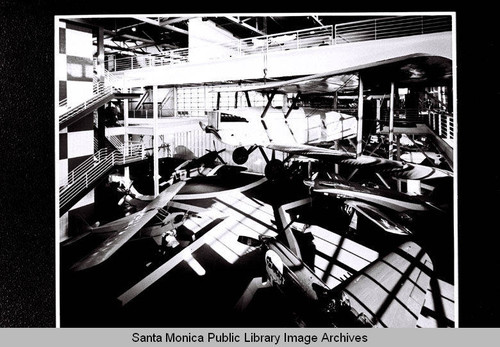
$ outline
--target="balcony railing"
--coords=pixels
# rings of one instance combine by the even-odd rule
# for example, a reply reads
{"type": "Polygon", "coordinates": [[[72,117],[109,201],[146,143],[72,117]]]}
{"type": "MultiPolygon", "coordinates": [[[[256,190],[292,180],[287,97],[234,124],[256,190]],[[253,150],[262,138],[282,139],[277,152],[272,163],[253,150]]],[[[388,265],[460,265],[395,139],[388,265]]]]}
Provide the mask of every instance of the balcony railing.
{"type": "Polygon", "coordinates": [[[443,111],[437,111],[429,110],[425,116],[426,118],[426,124],[438,135],[442,138],[447,140],[451,140],[455,138],[455,130],[454,117],[448,113],[443,111]]]}
{"type": "Polygon", "coordinates": [[[374,19],[338,24],[334,27],[330,25],[249,38],[204,47],[182,48],[149,55],[120,58],[107,63],[107,69],[113,72],[151,67],[166,66],[186,63],[190,62],[190,51],[209,49],[211,54],[205,59],[208,61],[225,59],[255,54],[266,54],[272,52],[291,50],[356,42],[426,34],[452,30],[451,16],[431,16],[402,16],[374,19]],[[214,46],[218,53],[214,55],[214,46]]]}
{"type": "MultiPolygon", "coordinates": [[[[453,140],[455,136],[454,125],[454,119],[453,115],[443,110],[435,109],[428,109],[426,110],[405,108],[403,109],[394,109],[394,122],[395,126],[401,126],[419,124],[426,124],[440,137],[447,140],[453,140]]],[[[386,125],[389,124],[389,114],[387,110],[381,117],[382,124],[386,125]]]]}
{"type": "MultiPolygon", "coordinates": [[[[279,51],[290,50],[314,47],[325,45],[332,45],[334,41],[333,26],[318,27],[287,32],[272,35],[260,36],[218,44],[217,47],[221,54],[216,56],[212,55],[209,60],[227,59],[226,58],[279,51]]],[[[134,56],[117,59],[112,64],[107,66],[107,70],[114,71],[132,70],[149,67],[165,66],[186,63],[190,61],[190,50],[202,50],[205,48],[210,48],[212,53],[214,45],[205,47],[183,48],[168,51],[156,54],[141,56],[134,56]]]]}
{"type": "Polygon", "coordinates": [[[340,24],[335,25],[335,44],[340,44],[384,39],[417,35],[429,34],[438,32],[451,31],[452,27],[451,16],[403,16],[399,17],[393,17],[372,19],[340,24]]]}

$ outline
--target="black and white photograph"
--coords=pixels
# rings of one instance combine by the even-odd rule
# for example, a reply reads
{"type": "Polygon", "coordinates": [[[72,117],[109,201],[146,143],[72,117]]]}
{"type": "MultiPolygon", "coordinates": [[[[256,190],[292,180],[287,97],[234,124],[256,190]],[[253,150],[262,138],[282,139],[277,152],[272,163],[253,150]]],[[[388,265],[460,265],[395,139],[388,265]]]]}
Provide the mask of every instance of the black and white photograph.
{"type": "Polygon", "coordinates": [[[56,0],[0,1],[0,145],[0,266],[0,340],[4,346],[41,344],[86,346],[135,345],[146,343],[257,345],[325,345],[333,343],[418,346],[438,343],[495,346],[499,330],[500,322],[497,275],[500,262],[496,237],[500,179],[496,163],[499,86],[497,22],[495,12],[479,3],[462,8],[445,4],[324,4],[322,11],[308,3],[299,11],[269,4],[234,11],[225,4],[126,4],[122,2],[67,2],[56,0]]]}
{"type": "Polygon", "coordinates": [[[392,13],[321,13],[233,13],[62,15],[54,17],[55,154],[56,178],[58,327],[224,327],[457,328],[457,298],[456,71],[456,17],[454,12],[392,13]]]}

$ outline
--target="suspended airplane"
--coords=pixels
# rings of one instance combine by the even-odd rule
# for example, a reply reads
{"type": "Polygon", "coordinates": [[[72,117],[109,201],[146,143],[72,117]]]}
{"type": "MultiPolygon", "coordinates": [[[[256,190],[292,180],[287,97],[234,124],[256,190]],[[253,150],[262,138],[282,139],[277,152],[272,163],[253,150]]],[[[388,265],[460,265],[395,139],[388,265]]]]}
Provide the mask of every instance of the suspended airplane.
{"type": "Polygon", "coordinates": [[[181,157],[187,158],[184,162],[177,166],[174,170],[169,181],[176,180],[180,178],[187,178],[197,176],[211,176],[220,175],[229,172],[238,172],[245,171],[247,168],[239,165],[230,165],[219,155],[225,151],[225,149],[217,150],[214,140],[214,150],[206,149],[207,153],[200,157],[195,157],[191,151],[188,156],[184,155],[181,157]]]}
{"type": "Polygon", "coordinates": [[[163,209],[185,185],[184,180],[171,185],[162,192],[142,210],[101,226],[93,227],[89,227],[87,232],[81,237],[91,234],[98,234],[107,236],[92,252],[74,264],[70,269],[76,271],[90,268],[103,262],[110,257],[128,241],[134,237],[144,238],[148,237],[156,239],[157,243],[160,243],[162,235],[182,225],[189,214],[182,212],[170,213],[163,209]],[[154,217],[158,217],[161,221],[154,225],[147,227],[147,225],[154,217]]]}
{"type": "Polygon", "coordinates": [[[233,152],[233,161],[240,165],[246,162],[250,153],[256,149],[260,150],[266,161],[265,173],[267,178],[273,180],[283,173],[283,162],[273,157],[269,159],[262,148],[287,153],[291,156],[304,156],[338,164],[344,164],[359,169],[367,169],[379,172],[385,171],[398,178],[420,180],[440,177],[453,176],[450,171],[386,159],[346,152],[330,148],[320,147],[321,144],[357,136],[357,119],[353,116],[333,111],[308,113],[305,109],[295,107],[303,94],[328,93],[344,90],[353,90],[359,87],[358,72],[377,67],[393,67],[398,71],[402,70],[407,62],[413,59],[422,59],[422,55],[410,55],[371,63],[324,73],[316,74],[284,81],[270,82],[264,85],[226,89],[224,91],[246,92],[257,91],[268,94],[268,101],[265,107],[249,107],[225,111],[210,112],[207,123],[200,122],[200,126],[205,132],[213,134],[222,143],[237,147],[233,152]],[[274,96],[279,93],[283,94],[296,93],[289,108],[275,109],[271,107],[274,96]]]}
{"type": "Polygon", "coordinates": [[[430,278],[433,268],[432,261],[422,248],[414,242],[405,242],[394,251],[368,265],[334,288],[330,288],[316,275],[314,271],[281,242],[273,237],[263,236],[257,239],[241,235],[237,240],[246,245],[260,248],[264,253],[266,276],[264,282],[261,277],[254,279],[251,283],[260,282],[253,286],[249,286],[236,305],[237,309],[244,310],[250,303],[257,289],[274,286],[287,297],[300,316],[300,324],[307,326],[415,328],[430,284],[430,278]]]}
{"type": "Polygon", "coordinates": [[[398,220],[407,222],[411,221],[413,214],[428,211],[434,211],[445,212],[448,206],[442,206],[437,202],[428,197],[417,195],[410,195],[390,189],[365,186],[355,182],[349,181],[335,174],[331,175],[326,179],[320,179],[317,172],[310,180],[304,180],[304,184],[310,187],[313,192],[328,195],[342,200],[347,210],[352,212],[355,211],[363,215],[378,226],[387,232],[403,235],[409,235],[413,233],[407,226],[396,221],[394,217],[387,216],[389,212],[396,212],[398,220]]]}
{"type": "MultiPolygon", "coordinates": [[[[167,187],[180,180],[187,180],[194,177],[201,176],[207,177],[224,175],[230,173],[235,173],[247,170],[245,166],[227,164],[220,155],[226,149],[217,150],[214,143],[214,150],[206,149],[207,153],[200,157],[196,157],[193,152],[186,148],[178,149],[177,147],[173,159],[183,159],[182,163],[178,165],[171,171],[169,179],[160,183],[160,188],[167,187]]],[[[141,205],[141,202],[154,200],[154,196],[140,193],[133,185],[133,181],[128,184],[128,189],[126,182],[121,182],[122,187],[117,188],[124,196],[119,200],[118,205],[122,205],[125,202],[132,205],[141,205]]]]}

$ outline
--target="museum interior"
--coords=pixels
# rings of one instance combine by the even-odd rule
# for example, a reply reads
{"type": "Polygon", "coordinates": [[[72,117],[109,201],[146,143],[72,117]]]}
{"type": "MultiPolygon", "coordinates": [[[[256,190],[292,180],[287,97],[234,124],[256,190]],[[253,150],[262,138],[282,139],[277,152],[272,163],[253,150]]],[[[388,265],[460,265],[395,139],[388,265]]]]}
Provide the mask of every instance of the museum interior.
{"type": "Polygon", "coordinates": [[[456,156],[454,16],[450,14],[400,15],[202,15],[55,16],[56,167],[57,171],[59,315],[60,327],[456,327],[456,156]]]}

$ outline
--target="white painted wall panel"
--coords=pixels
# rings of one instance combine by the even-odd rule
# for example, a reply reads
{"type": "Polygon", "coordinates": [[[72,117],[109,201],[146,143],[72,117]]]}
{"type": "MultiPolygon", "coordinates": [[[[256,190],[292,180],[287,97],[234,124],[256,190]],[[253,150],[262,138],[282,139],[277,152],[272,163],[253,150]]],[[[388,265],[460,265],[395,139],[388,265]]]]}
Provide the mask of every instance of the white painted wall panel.
{"type": "Polygon", "coordinates": [[[93,56],[94,52],[94,47],[92,41],[92,33],[66,29],[66,54],[68,55],[88,58],[93,56]]]}
{"type": "Polygon", "coordinates": [[[74,158],[93,154],[93,148],[94,144],[93,135],[93,129],[88,131],[84,131],[72,132],[68,133],[68,158],[74,158]]]}
{"type": "Polygon", "coordinates": [[[55,80],[58,81],[66,81],[67,79],[67,73],[66,69],[67,65],[67,56],[64,54],[57,53],[56,55],[55,53],[55,80]]]}
{"type": "Polygon", "coordinates": [[[75,106],[80,104],[92,97],[92,92],[93,86],[91,82],[79,81],[67,81],[67,98],[68,106],[75,106]]]}
{"type": "Polygon", "coordinates": [[[59,160],[59,186],[63,186],[67,184],[68,182],[68,160],[66,159],[62,159],[64,160],[59,160]]]}

